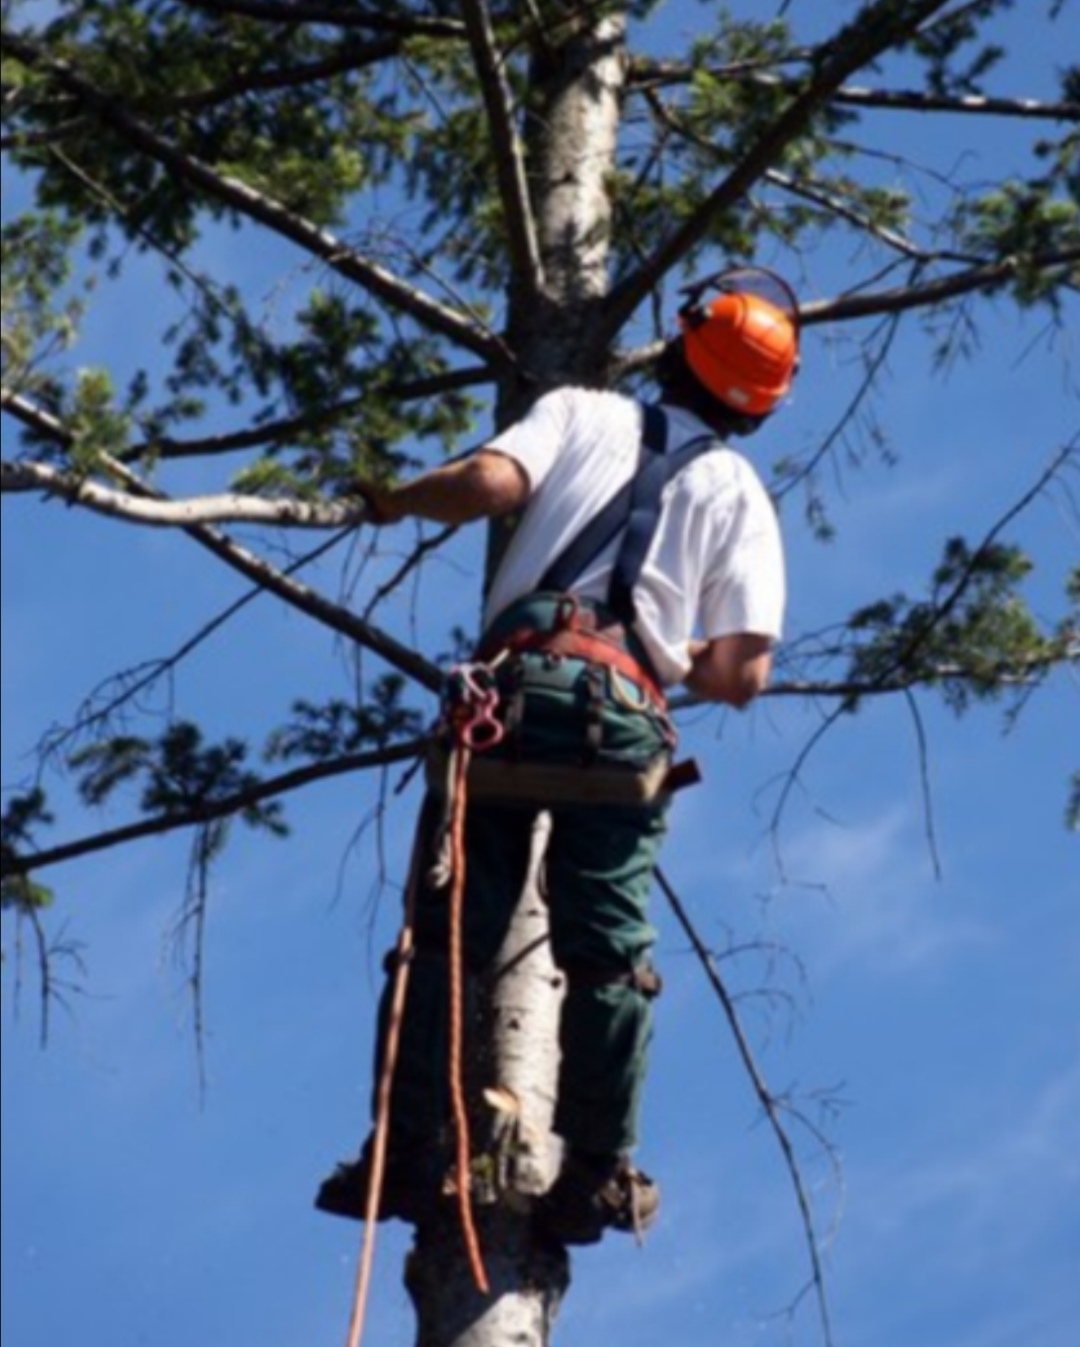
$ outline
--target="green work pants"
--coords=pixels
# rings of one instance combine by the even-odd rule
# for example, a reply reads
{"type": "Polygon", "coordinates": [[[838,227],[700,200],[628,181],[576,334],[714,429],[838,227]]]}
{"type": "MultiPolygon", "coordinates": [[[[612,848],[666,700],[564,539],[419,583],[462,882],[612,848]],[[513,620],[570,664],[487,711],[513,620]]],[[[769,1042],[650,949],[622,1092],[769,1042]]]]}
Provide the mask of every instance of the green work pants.
{"type": "MultiPolygon", "coordinates": [[[[648,804],[542,804],[552,819],[542,887],[549,910],[552,955],[568,979],[560,1026],[560,1062],[554,1127],[570,1146],[596,1154],[627,1150],[636,1143],[638,1110],[651,1032],[651,998],[636,985],[631,974],[647,964],[656,933],[646,916],[654,866],[665,828],[666,800],[648,804]]],[[[432,885],[429,874],[444,803],[434,792],[424,802],[420,833],[424,850],[415,921],[416,956],[411,970],[392,1094],[392,1134],[412,1139],[435,1139],[448,1118],[448,890],[432,885]]],[[[536,807],[477,800],[469,804],[466,820],[466,881],[463,938],[467,970],[482,975],[497,954],[526,881],[536,807]]],[[[515,742],[505,749],[538,760],[582,763],[583,725],[597,718],[597,670],[571,658],[552,663],[533,654],[522,658],[508,681],[523,707],[515,742]]],[[[612,675],[602,669],[601,737],[594,761],[645,764],[671,745],[667,724],[639,699],[613,695],[612,675]]],[[[389,1009],[389,982],[381,1009],[381,1044],[389,1009]]]]}

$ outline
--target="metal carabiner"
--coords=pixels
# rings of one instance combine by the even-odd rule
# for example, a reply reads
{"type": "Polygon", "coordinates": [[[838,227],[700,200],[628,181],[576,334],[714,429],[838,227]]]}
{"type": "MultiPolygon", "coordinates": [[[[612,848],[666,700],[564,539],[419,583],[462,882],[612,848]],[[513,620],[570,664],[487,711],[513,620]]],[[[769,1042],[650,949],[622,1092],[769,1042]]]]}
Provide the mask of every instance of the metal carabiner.
{"type": "Polygon", "coordinates": [[[494,715],[499,703],[499,695],[491,670],[483,664],[459,665],[454,671],[456,700],[459,704],[456,720],[456,731],[459,742],[473,751],[483,751],[501,742],[505,735],[505,727],[494,715]]]}
{"type": "Polygon", "coordinates": [[[473,718],[464,724],[461,733],[463,742],[471,751],[483,751],[492,747],[501,742],[505,735],[505,727],[493,716],[493,706],[486,704],[478,709],[473,718]]]}

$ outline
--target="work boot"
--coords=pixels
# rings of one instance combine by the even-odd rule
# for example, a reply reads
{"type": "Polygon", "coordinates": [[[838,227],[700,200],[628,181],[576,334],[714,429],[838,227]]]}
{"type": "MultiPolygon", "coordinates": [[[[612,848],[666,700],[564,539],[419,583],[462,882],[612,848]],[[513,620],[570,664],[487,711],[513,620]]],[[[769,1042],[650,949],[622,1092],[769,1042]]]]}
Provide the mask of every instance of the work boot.
{"type": "Polygon", "coordinates": [[[659,1188],[648,1176],[635,1169],[626,1155],[590,1156],[570,1151],[564,1160],[562,1168],[553,1185],[534,1207],[533,1220],[538,1232],[550,1241],[562,1245],[583,1245],[598,1242],[607,1228],[641,1235],[654,1223],[659,1206],[659,1188]]]}
{"type": "MultiPolygon", "coordinates": [[[[413,1141],[391,1141],[387,1148],[376,1220],[400,1219],[415,1225],[432,1211],[442,1193],[446,1172],[446,1159],[442,1148],[431,1142],[413,1141]]],[[[365,1220],[373,1159],[373,1142],[370,1137],[365,1143],[357,1160],[339,1164],[334,1171],[320,1186],[313,1205],[322,1212],[358,1220],[365,1220]]]]}

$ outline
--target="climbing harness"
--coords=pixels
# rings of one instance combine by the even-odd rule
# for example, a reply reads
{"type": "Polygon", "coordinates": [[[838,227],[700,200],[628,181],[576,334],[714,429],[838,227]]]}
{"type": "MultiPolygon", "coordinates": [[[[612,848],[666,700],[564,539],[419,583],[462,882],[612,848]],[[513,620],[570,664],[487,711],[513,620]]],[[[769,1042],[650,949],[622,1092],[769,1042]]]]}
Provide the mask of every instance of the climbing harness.
{"type": "Polygon", "coordinates": [[[523,625],[505,629],[505,621],[496,623],[481,641],[476,655],[483,660],[497,660],[504,654],[540,653],[551,658],[575,658],[604,667],[618,674],[635,688],[639,697],[662,713],[666,712],[666,699],[658,679],[648,666],[648,655],[636,640],[632,649],[624,624],[618,621],[605,622],[598,616],[596,606],[573,595],[544,588],[530,598],[548,597],[552,604],[551,622],[548,626],[523,625]]]}

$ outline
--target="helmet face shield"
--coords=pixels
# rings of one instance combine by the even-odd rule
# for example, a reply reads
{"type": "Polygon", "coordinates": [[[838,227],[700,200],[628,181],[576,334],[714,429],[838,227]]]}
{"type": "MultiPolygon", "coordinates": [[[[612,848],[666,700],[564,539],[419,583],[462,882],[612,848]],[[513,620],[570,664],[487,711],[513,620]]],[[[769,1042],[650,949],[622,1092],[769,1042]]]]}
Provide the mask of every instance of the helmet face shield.
{"type": "Polygon", "coordinates": [[[766,268],[747,266],[726,268],[704,279],[681,288],[679,293],[686,298],[679,312],[684,321],[693,321],[694,311],[702,312],[701,303],[703,295],[710,290],[723,294],[737,294],[754,295],[770,304],[786,316],[794,328],[798,330],[798,304],[793,290],[781,277],[766,268]]]}
{"type": "Polygon", "coordinates": [[[798,306],[791,288],[773,273],[757,267],[731,268],[686,288],[687,300],[680,311],[685,358],[692,373],[710,395],[737,412],[758,418],[769,414],[789,389],[798,364],[798,306]],[[705,304],[701,300],[707,289],[718,293],[705,304]]]}

